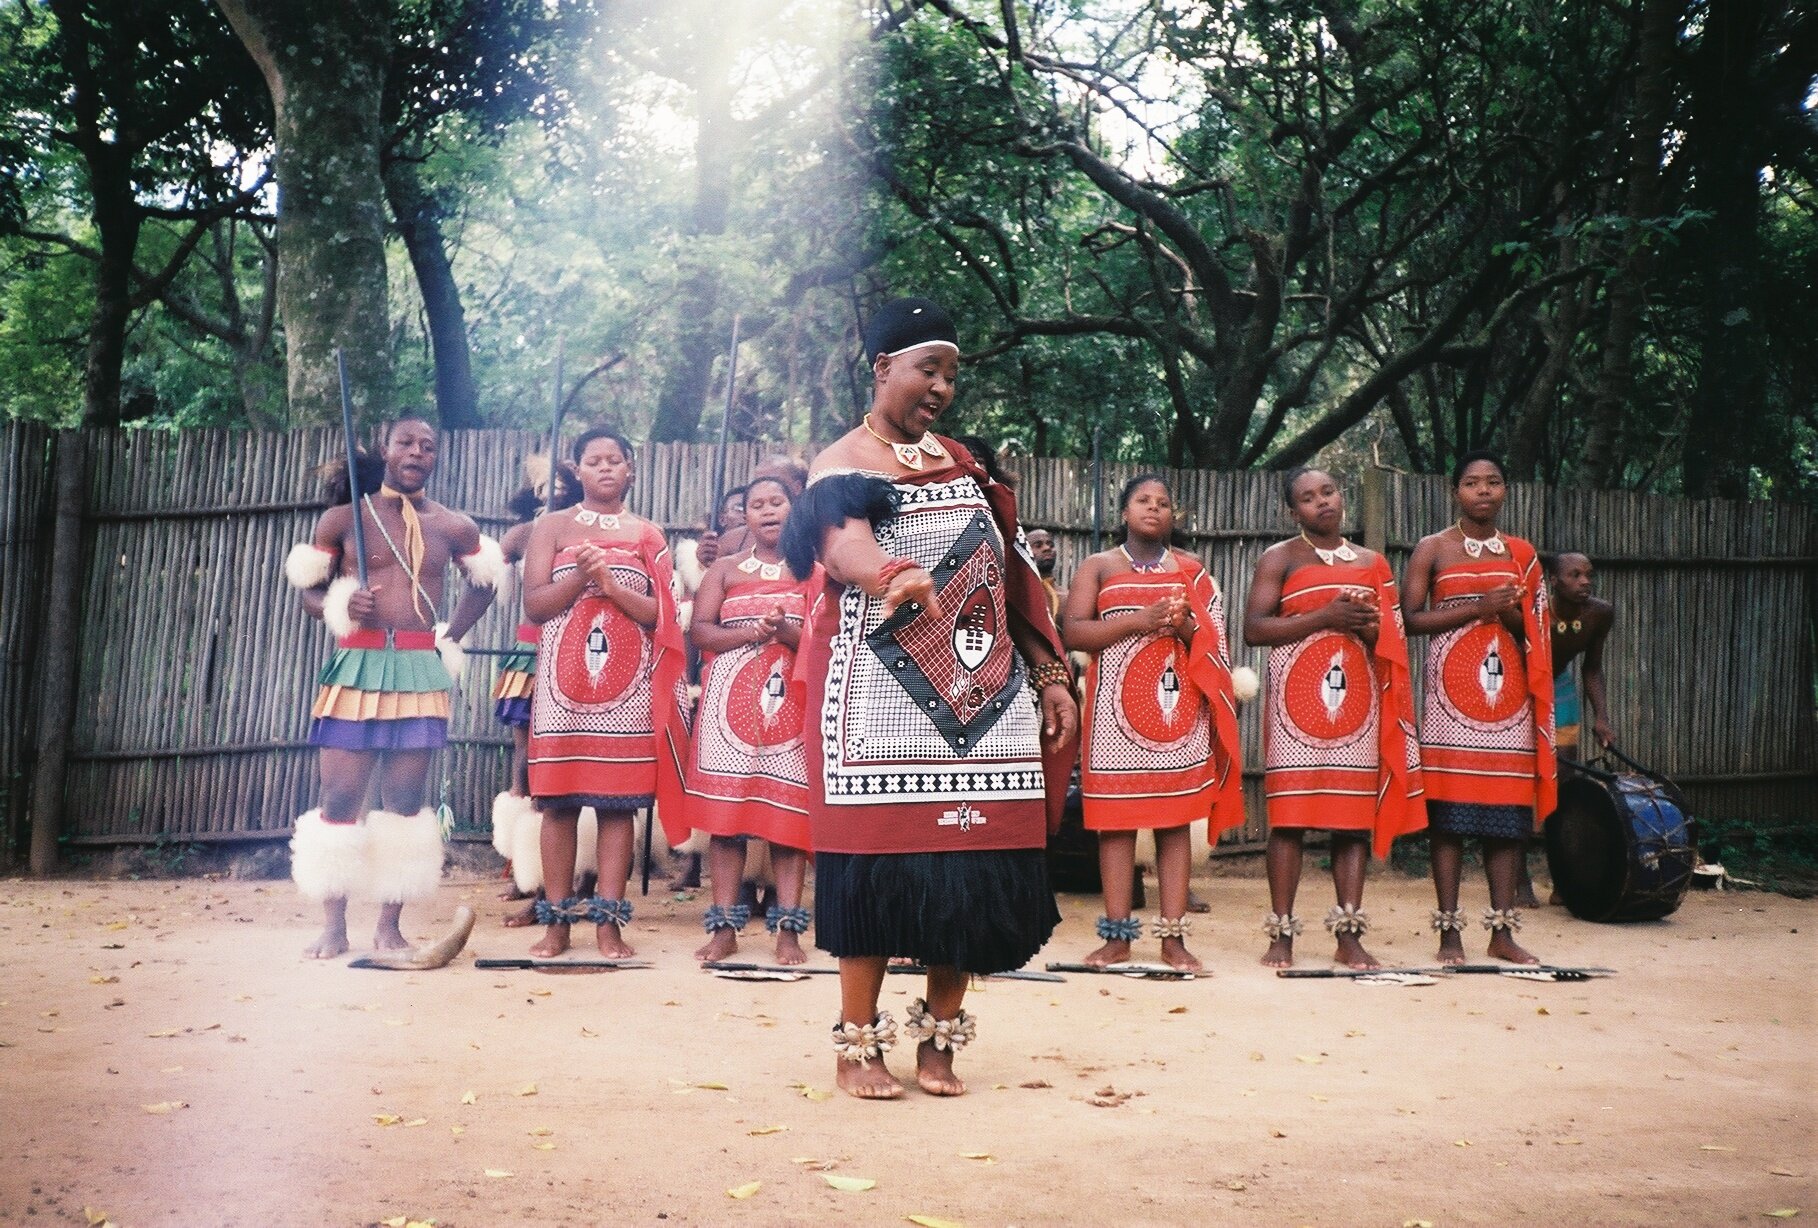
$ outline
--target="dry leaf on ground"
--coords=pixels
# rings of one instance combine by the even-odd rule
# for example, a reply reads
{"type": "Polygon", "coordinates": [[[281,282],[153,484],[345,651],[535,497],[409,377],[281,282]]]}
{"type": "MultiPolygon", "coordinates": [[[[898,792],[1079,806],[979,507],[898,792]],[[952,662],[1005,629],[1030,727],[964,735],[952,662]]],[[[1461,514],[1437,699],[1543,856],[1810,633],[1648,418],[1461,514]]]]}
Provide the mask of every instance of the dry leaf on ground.
{"type": "Polygon", "coordinates": [[[736,1187],[729,1188],[726,1192],[729,1197],[738,1200],[748,1199],[757,1193],[761,1188],[761,1181],[753,1181],[736,1187]]]}
{"type": "Polygon", "coordinates": [[[867,1178],[851,1177],[833,1173],[823,1173],[823,1180],[832,1188],[848,1192],[862,1192],[870,1190],[876,1186],[876,1180],[867,1178]]]}

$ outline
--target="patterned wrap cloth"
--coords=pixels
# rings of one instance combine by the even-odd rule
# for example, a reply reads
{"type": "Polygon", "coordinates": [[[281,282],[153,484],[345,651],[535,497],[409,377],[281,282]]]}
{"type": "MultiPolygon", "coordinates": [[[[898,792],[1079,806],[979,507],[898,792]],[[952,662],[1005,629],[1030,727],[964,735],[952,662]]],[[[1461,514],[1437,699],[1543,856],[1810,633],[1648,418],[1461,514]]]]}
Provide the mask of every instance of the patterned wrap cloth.
{"type": "Polygon", "coordinates": [[[1548,592],[1536,552],[1524,539],[1503,535],[1509,553],[1455,563],[1434,575],[1431,608],[1453,608],[1503,584],[1520,588],[1524,647],[1498,618],[1481,618],[1432,637],[1427,649],[1421,747],[1431,828],[1452,834],[1523,840],[1556,807],[1557,791],[1548,592]]]}
{"type": "Polygon", "coordinates": [[[1186,594],[1199,627],[1189,647],[1168,631],[1128,636],[1098,652],[1089,670],[1081,782],[1085,827],[1090,830],[1125,830],[1178,827],[1210,816],[1212,842],[1225,829],[1243,824],[1241,758],[1238,752],[1236,702],[1231,680],[1222,596],[1207,570],[1191,555],[1175,550],[1176,571],[1119,573],[1103,581],[1098,596],[1098,616],[1105,621],[1127,618],[1171,594],[1186,594]]]}
{"type": "Polygon", "coordinates": [[[1394,579],[1385,560],[1377,555],[1368,565],[1311,563],[1295,570],[1283,584],[1280,615],[1306,614],[1329,603],[1348,587],[1372,590],[1383,616],[1373,649],[1356,636],[1327,629],[1270,650],[1265,721],[1265,790],[1270,826],[1371,831],[1375,855],[1386,856],[1394,838],[1426,826],[1420,750],[1415,731],[1405,629],[1394,579]]]}

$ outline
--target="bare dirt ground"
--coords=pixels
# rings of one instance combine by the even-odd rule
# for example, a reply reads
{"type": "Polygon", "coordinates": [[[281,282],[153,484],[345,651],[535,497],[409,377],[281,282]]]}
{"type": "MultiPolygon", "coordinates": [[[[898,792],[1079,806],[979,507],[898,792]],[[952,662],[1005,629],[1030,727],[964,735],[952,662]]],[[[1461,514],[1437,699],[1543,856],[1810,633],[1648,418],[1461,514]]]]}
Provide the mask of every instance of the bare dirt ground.
{"type": "MultiPolygon", "coordinates": [[[[1694,894],[1669,922],[1619,928],[1577,923],[1557,907],[1530,914],[1522,940],[1552,962],[1611,965],[1618,977],[1566,985],[1473,975],[1418,989],[1279,980],[1259,967],[1262,882],[1220,875],[1197,884],[1213,905],[1192,940],[1216,975],[1184,984],[1074,975],[1063,985],[992,981],[971,997],[980,1039],[959,1061],[970,1095],[867,1105],[833,1093],[834,978],[771,985],[713,979],[693,966],[702,901],[651,895],[631,936],[656,968],[591,976],[480,972],[470,958],[522,954],[533,936],[500,928],[495,882],[450,882],[432,906],[406,912],[406,934],[430,939],[465,902],[483,918],[467,954],[437,973],[395,974],[299,961],[314,918],[284,882],[0,882],[0,1224],[237,1225],[367,1225],[404,1217],[458,1228],[507,1224],[903,1224],[911,1216],[964,1224],[1759,1224],[1777,1210],[1818,1217],[1814,963],[1818,903],[1750,893],[1694,894]],[[872,1179],[864,1191],[834,1189],[828,1176],[872,1179]]],[[[1432,955],[1427,884],[1378,870],[1367,897],[1374,951],[1388,963],[1424,964],[1432,955]]],[[[1096,899],[1063,896],[1064,925],[1043,958],[1074,959],[1091,948],[1096,899]]],[[[1311,863],[1302,906],[1315,932],[1330,889],[1311,863]]],[[[1301,964],[1328,967],[1329,938],[1307,934],[1301,964]]],[[[897,975],[885,991],[898,1016],[917,985],[897,975]]],[[[372,909],[355,906],[355,943],[370,932],[372,909]]],[[[760,926],[743,950],[768,954],[760,926]]]]}

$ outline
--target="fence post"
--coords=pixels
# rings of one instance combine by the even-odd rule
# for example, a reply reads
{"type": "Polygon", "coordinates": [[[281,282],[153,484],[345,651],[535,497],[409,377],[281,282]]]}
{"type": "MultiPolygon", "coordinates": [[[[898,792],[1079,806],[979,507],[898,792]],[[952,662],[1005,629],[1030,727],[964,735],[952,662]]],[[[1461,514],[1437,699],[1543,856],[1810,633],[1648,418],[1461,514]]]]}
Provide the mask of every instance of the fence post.
{"type": "Polygon", "coordinates": [[[1364,546],[1381,554],[1386,554],[1386,532],[1387,510],[1386,476],[1384,470],[1371,465],[1363,471],[1363,490],[1361,530],[1364,546]]]}
{"type": "Polygon", "coordinates": [[[29,868],[33,875],[49,874],[56,866],[78,671],[82,561],[82,522],[87,482],[86,435],[80,430],[65,430],[56,434],[55,485],[52,555],[47,587],[40,673],[40,714],[32,787],[29,868]]]}

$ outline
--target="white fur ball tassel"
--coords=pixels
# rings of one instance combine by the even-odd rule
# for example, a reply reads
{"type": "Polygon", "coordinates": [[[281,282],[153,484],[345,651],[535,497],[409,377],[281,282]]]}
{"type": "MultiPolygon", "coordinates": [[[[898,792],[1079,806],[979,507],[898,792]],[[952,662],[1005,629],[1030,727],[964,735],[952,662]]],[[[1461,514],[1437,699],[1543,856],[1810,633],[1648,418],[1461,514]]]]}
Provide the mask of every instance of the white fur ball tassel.
{"type": "Polygon", "coordinates": [[[444,666],[454,683],[458,686],[463,678],[466,662],[466,652],[461,643],[447,635],[448,623],[437,623],[434,628],[436,649],[444,666]]]}
{"type": "Polygon", "coordinates": [[[286,558],[284,568],[286,579],[292,587],[301,590],[313,589],[327,583],[333,576],[338,557],[335,553],[321,549],[312,543],[298,543],[292,547],[286,558]]]}
{"type": "Polygon", "coordinates": [[[1232,678],[1234,695],[1239,702],[1246,702],[1254,698],[1259,693],[1260,683],[1257,673],[1249,666],[1240,666],[1232,671],[1232,678]]]}
{"type": "Polygon", "coordinates": [[[471,554],[458,558],[457,563],[472,585],[496,591],[505,580],[508,568],[499,543],[491,537],[481,533],[478,548],[471,554]]]}
{"type": "Polygon", "coordinates": [[[338,638],[349,636],[357,629],[349,608],[352,594],[359,590],[358,578],[342,575],[331,582],[323,602],[323,620],[331,632],[338,638]]]}

